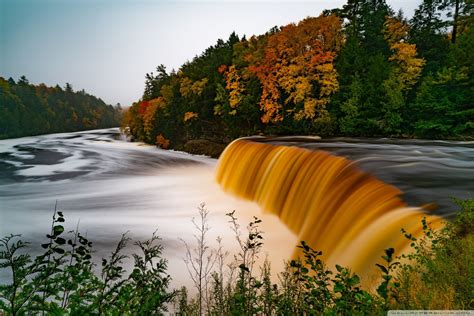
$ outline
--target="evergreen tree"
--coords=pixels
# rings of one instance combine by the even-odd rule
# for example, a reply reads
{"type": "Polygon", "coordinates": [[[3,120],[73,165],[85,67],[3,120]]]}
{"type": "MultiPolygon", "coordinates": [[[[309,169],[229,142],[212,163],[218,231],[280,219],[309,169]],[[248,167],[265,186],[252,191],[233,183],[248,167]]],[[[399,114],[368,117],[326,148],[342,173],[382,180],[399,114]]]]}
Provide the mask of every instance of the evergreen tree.
{"type": "Polygon", "coordinates": [[[0,138],[7,138],[58,132],[63,132],[97,128],[113,127],[119,125],[121,118],[121,109],[106,105],[103,101],[88,94],[84,91],[74,92],[71,85],[67,83],[64,91],[58,86],[51,88],[43,84],[37,85],[31,85],[26,77],[22,75],[17,84],[11,77],[8,81],[0,76],[0,138]]]}
{"type": "Polygon", "coordinates": [[[442,12],[439,8],[442,0],[424,0],[415,11],[413,18],[410,21],[410,41],[415,44],[421,57],[425,59],[427,62],[424,73],[435,72],[442,67],[444,61],[447,55],[449,47],[449,42],[445,34],[447,23],[442,17],[442,12]]]}

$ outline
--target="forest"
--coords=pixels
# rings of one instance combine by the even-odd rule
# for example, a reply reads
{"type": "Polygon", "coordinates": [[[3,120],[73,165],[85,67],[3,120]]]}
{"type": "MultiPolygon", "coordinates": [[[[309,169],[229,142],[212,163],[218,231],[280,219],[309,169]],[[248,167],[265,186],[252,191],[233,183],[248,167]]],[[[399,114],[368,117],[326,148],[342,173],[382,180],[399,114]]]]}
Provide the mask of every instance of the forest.
{"type": "Polygon", "coordinates": [[[16,83],[11,77],[7,80],[0,76],[0,139],[52,133],[77,131],[102,128],[115,127],[120,124],[122,111],[119,106],[115,107],[106,104],[100,99],[87,93],[83,90],[75,92],[69,82],[63,89],[59,86],[49,87],[43,84],[35,85],[31,84],[23,75],[16,83]]]}
{"type": "Polygon", "coordinates": [[[452,139],[472,139],[474,134],[473,35],[472,0],[424,0],[408,20],[402,11],[396,12],[383,0],[349,0],[342,8],[325,11],[317,17],[309,17],[297,23],[271,29],[265,34],[248,38],[232,33],[226,41],[221,40],[176,70],[167,71],[163,65],[159,65],[155,72],[147,73],[143,98],[131,106],[124,116],[121,127],[137,140],[168,148],[182,149],[192,140],[203,140],[224,144],[237,137],[260,134],[271,135],[288,135],[297,134],[329,136],[421,138],[452,139]]]}

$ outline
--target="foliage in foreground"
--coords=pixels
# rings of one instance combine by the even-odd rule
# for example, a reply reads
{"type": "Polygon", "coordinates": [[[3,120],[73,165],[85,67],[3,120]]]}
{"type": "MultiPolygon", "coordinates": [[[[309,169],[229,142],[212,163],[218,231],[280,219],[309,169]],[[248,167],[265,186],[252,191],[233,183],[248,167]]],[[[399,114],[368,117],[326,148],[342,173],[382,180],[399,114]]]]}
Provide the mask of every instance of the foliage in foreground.
{"type": "Polygon", "coordinates": [[[176,292],[167,290],[171,277],[166,273],[167,261],[161,257],[163,248],[158,242],[159,238],[153,234],[150,240],[136,243],[140,250],[140,254],[133,254],[134,266],[129,275],[125,277],[126,271],[122,265],[127,256],[122,254],[130,239],[124,234],[108,259],[102,259],[100,272],[96,273],[92,258],[92,243],[77,230],[70,232],[70,238],[66,238],[62,224],[65,220],[62,212],[54,211],[51,231],[47,236],[47,242],[42,245],[43,253],[33,258],[25,252],[28,244],[17,239],[18,235],[11,235],[0,239],[0,269],[10,269],[11,283],[0,284],[0,311],[5,311],[8,315],[43,314],[60,314],[81,315],[87,314],[110,315],[136,314],[145,315],[161,314],[167,310],[166,304],[174,298],[176,292]]]}
{"type": "MultiPolygon", "coordinates": [[[[474,309],[474,275],[474,198],[463,201],[456,201],[461,208],[455,220],[436,232],[431,229],[424,219],[421,224],[424,234],[418,239],[402,230],[406,238],[411,239],[412,253],[395,258],[393,248],[387,249],[382,257],[385,265],[377,265],[381,273],[381,282],[372,292],[361,287],[360,278],[347,268],[337,265],[333,268],[327,267],[321,259],[322,253],[313,249],[302,241],[299,247],[304,255],[302,259],[289,261],[284,271],[278,274],[279,284],[272,283],[270,264],[266,259],[262,266],[255,268],[255,262],[262,249],[263,234],[258,227],[260,220],[255,218],[247,227],[247,235],[244,239],[233,212],[228,214],[233,231],[241,250],[228,265],[224,266],[223,253],[220,247],[214,252],[214,258],[205,238],[206,229],[201,229],[194,249],[205,249],[204,252],[194,252],[207,258],[203,264],[213,260],[216,266],[209,279],[204,276],[206,287],[196,287],[198,295],[187,304],[188,289],[182,289],[176,301],[179,315],[368,315],[385,315],[386,311],[392,309],[474,309]]],[[[200,207],[200,224],[195,227],[207,228],[207,211],[200,207]]]]}
{"type": "Polygon", "coordinates": [[[445,226],[442,230],[435,232],[423,221],[424,238],[417,239],[405,233],[412,242],[413,252],[402,257],[394,257],[392,248],[386,250],[383,258],[386,265],[379,265],[382,280],[374,293],[360,287],[360,279],[347,268],[336,265],[335,269],[329,269],[321,259],[322,254],[301,241],[302,259],[289,261],[284,271],[278,274],[279,284],[272,283],[270,264],[267,259],[259,268],[256,263],[263,247],[263,232],[259,229],[260,220],[256,218],[250,222],[244,235],[233,212],[228,214],[232,230],[241,250],[229,260],[230,254],[223,250],[220,238],[216,249],[211,248],[206,238],[209,228],[207,220],[208,212],[203,204],[199,208],[199,219],[193,221],[196,228],[195,245],[186,244],[186,263],[198,294],[189,300],[189,289],[183,287],[180,291],[167,290],[171,278],[166,273],[166,260],[162,258],[162,246],[156,244],[158,238],[154,233],[150,240],[136,243],[142,253],[133,255],[135,265],[127,278],[122,263],[126,257],[121,253],[129,240],[124,234],[109,259],[103,259],[100,273],[96,273],[92,261],[92,244],[76,230],[72,232],[72,239],[64,239],[63,212],[55,212],[47,243],[43,244],[44,252],[34,259],[24,252],[26,244],[11,235],[0,240],[0,269],[10,269],[12,283],[0,284],[0,309],[11,315],[32,313],[65,314],[162,314],[173,301],[176,315],[344,315],[383,314],[390,309],[473,309],[474,273],[474,198],[464,201],[457,201],[461,208],[455,220],[445,226]]]}
{"type": "Polygon", "coordinates": [[[461,210],[454,221],[449,223],[442,231],[434,232],[423,222],[424,233],[425,238],[420,240],[413,240],[412,246],[415,251],[412,255],[405,256],[410,259],[409,264],[402,264],[397,275],[399,284],[393,294],[392,307],[400,309],[445,309],[458,310],[465,309],[474,310],[474,198],[464,201],[458,200],[461,210]]]}

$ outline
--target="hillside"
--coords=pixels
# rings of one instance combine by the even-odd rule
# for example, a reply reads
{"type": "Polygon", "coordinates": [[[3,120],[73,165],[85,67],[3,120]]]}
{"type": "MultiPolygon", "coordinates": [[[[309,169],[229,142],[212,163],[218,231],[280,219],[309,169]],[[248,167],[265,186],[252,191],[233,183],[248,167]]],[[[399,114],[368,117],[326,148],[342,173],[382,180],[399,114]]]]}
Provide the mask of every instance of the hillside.
{"type": "Polygon", "coordinates": [[[11,78],[7,80],[0,76],[0,139],[61,132],[67,132],[119,126],[121,117],[121,109],[104,103],[101,99],[86,93],[84,90],[75,92],[68,83],[64,89],[58,86],[50,87],[43,84],[37,85],[30,84],[26,78],[22,77],[16,82],[11,78]]]}
{"type": "Polygon", "coordinates": [[[472,58],[473,34],[470,2],[447,2],[443,5],[424,0],[409,21],[401,12],[395,13],[385,1],[350,1],[341,8],[325,12],[317,17],[309,17],[297,23],[273,28],[263,35],[241,38],[234,33],[225,41],[221,40],[178,70],[169,72],[161,65],[157,67],[156,72],[147,74],[143,98],[134,104],[124,116],[123,126],[136,139],[161,146],[183,149],[190,140],[204,140],[223,143],[240,136],[259,134],[316,134],[324,136],[403,137],[450,139],[473,139],[473,62],[472,58]]]}

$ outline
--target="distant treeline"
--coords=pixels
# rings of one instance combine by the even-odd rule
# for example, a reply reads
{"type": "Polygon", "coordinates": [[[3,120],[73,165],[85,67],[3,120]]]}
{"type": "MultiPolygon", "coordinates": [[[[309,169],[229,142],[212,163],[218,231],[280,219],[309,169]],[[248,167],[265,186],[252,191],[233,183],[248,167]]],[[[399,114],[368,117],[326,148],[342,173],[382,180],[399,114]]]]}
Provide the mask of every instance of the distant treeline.
{"type": "Polygon", "coordinates": [[[216,141],[227,141],[237,137],[253,134],[317,134],[327,136],[375,136],[441,138],[472,138],[474,134],[474,107],[473,62],[474,40],[472,0],[424,0],[409,21],[402,12],[394,12],[384,0],[350,0],[341,8],[323,12],[320,16],[307,18],[296,24],[273,28],[264,35],[240,38],[233,32],[227,41],[221,40],[178,70],[167,72],[164,66],[158,66],[155,73],[147,74],[143,99],[134,104],[124,116],[123,125],[135,139],[177,149],[191,139],[204,139],[216,141]]]}
{"type": "Polygon", "coordinates": [[[100,128],[117,127],[120,123],[122,111],[119,106],[115,107],[106,104],[100,99],[87,93],[83,90],[74,92],[70,83],[64,89],[59,86],[49,87],[43,84],[35,85],[29,83],[27,79],[23,76],[16,82],[11,78],[7,80],[0,76],[0,139],[60,132],[67,132],[100,128]]]}

